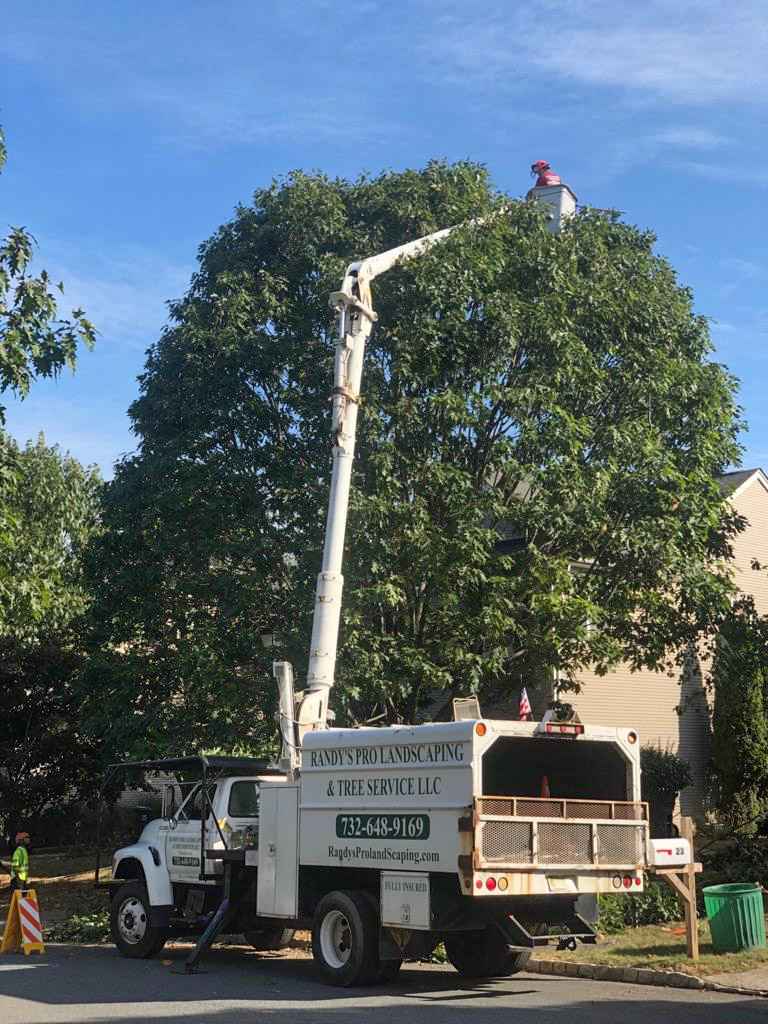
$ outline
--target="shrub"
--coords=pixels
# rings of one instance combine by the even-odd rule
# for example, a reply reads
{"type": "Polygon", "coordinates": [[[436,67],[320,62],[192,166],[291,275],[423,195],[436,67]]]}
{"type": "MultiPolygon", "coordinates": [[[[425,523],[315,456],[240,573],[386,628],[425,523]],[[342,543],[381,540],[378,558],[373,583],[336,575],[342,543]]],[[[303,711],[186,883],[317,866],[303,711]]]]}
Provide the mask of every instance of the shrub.
{"type": "Polygon", "coordinates": [[[660,924],[681,919],[682,913],[680,904],[673,890],[665,883],[646,879],[645,892],[635,895],[601,895],[598,900],[599,910],[599,919],[598,924],[601,931],[611,934],[621,931],[625,928],[653,924],[660,924]]]}
{"type": "Polygon", "coordinates": [[[713,720],[712,762],[717,791],[716,798],[717,806],[723,821],[735,831],[755,832],[755,822],[765,810],[768,787],[768,717],[766,713],[766,655],[768,647],[768,623],[757,615],[750,601],[745,599],[736,605],[720,629],[712,675],[715,693],[713,720]]]}
{"type": "Polygon", "coordinates": [[[67,920],[46,930],[47,941],[86,944],[104,943],[110,940],[110,934],[109,913],[104,909],[90,914],[72,916],[67,920]]]}
{"type": "Polygon", "coordinates": [[[641,749],[642,797],[650,805],[651,836],[664,836],[669,834],[669,821],[677,794],[692,783],[691,770],[686,762],[671,752],[649,744],[641,749]]]}

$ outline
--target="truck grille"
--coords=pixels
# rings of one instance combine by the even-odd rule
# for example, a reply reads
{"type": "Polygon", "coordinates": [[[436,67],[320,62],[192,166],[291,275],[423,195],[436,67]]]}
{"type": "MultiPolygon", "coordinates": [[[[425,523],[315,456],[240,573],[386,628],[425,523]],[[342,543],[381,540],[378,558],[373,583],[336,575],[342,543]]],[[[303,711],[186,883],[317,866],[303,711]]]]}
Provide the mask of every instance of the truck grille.
{"type": "Polygon", "coordinates": [[[543,800],[524,798],[480,798],[477,802],[479,820],[477,850],[481,861],[489,866],[540,865],[607,867],[640,866],[644,860],[644,847],[647,829],[647,805],[624,802],[543,800]]]}

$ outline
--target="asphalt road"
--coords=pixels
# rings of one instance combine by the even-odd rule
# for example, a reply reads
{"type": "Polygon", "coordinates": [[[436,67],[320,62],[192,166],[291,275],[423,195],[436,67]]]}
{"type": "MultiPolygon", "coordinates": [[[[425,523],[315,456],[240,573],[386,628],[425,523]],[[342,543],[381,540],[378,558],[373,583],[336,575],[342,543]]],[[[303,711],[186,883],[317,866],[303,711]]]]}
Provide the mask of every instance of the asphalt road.
{"type": "Polygon", "coordinates": [[[768,1001],[718,994],[525,974],[473,986],[462,983],[449,967],[406,966],[395,984],[375,989],[334,989],[318,983],[310,960],[271,958],[252,953],[223,949],[213,951],[204,963],[204,973],[189,977],[179,974],[186,950],[174,950],[155,961],[127,961],[110,948],[51,947],[44,956],[23,957],[16,955],[0,957],[0,1023],[5,1024],[95,1024],[100,1021],[133,1024],[174,1021],[195,1024],[371,1024],[515,1024],[741,1024],[764,1024],[768,1018],[768,1001]]]}

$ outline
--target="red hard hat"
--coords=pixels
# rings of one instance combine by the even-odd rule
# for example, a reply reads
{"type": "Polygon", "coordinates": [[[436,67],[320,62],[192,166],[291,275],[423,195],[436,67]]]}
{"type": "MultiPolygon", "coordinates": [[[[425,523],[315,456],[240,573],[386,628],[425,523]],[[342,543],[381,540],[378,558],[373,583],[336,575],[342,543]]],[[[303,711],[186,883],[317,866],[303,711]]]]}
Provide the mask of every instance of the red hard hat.
{"type": "Polygon", "coordinates": [[[531,170],[536,171],[547,169],[551,166],[547,160],[536,160],[531,166],[531,170]]]}
{"type": "Polygon", "coordinates": [[[25,831],[21,831],[16,834],[15,839],[17,843],[22,841],[24,839],[29,839],[31,838],[29,833],[25,831]]]}

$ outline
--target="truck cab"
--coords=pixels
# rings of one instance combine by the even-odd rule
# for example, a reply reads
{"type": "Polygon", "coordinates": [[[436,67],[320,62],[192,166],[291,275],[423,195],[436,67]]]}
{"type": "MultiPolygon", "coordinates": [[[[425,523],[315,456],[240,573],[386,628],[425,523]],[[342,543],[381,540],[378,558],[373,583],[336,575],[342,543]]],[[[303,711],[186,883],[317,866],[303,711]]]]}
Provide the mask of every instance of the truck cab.
{"type": "MultiPolygon", "coordinates": [[[[113,784],[118,773],[140,774],[151,789],[162,791],[162,815],[146,824],[135,842],[116,850],[112,858],[112,879],[107,883],[111,896],[111,921],[114,941],[124,955],[139,957],[155,955],[170,935],[201,933],[223,898],[223,860],[215,854],[233,849],[258,850],[260,797],[262,783],[286,778],[281,771],[258,759],[203,756],[132,763],[111,766],[106,781],[113,784]]],[[[241,924],[244,932],[248,932],[247,906],[243,907],[241,924]]],[[[265,938],[259,937],[253,944],[262,946],[265,938]]]]}

